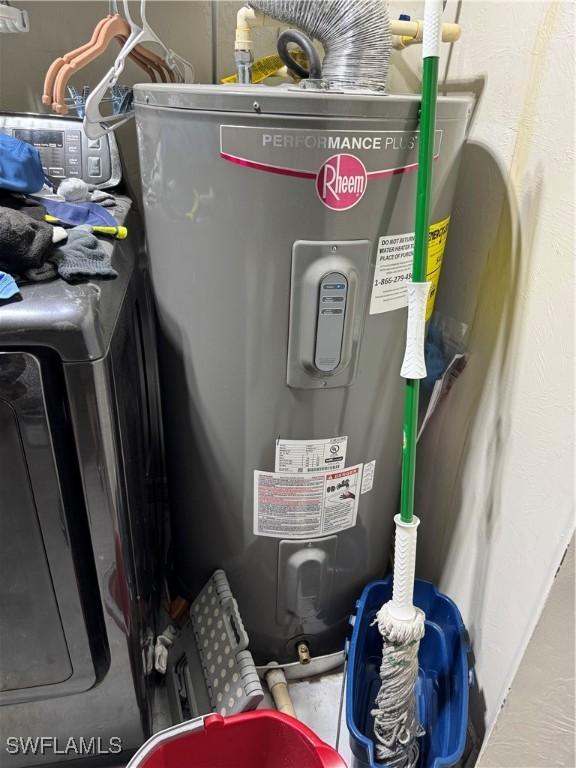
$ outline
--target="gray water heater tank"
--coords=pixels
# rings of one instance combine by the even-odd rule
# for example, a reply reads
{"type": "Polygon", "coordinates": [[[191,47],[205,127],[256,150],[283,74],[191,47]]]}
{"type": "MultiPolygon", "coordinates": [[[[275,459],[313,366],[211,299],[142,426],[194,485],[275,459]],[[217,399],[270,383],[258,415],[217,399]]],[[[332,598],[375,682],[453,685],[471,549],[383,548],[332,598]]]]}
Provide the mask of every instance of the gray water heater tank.
{"type": "MultiPolygon", "coordinates": [[[[342,649],[347,619],[364,585],[387,572],[394,515],[397,511],[402,434],[403,381],[399,374],[405,345],[405,282],[409,277],[416,183],[419,102],[416,97],[314,92],[295,87],[139,85],[134,90],[148,248],[160,330],[159,340],[172,514],[173,563],[179,592],[193,599],[215,568],[225,569],[239,605],[257,663],[295,661],[297,643],[307,641],[313,656],[342,649]]],[[[436,278],[448,224],[469,104],[462,98],[440,98],[438,106],[429,265],[432,281],[436,278]]]]}

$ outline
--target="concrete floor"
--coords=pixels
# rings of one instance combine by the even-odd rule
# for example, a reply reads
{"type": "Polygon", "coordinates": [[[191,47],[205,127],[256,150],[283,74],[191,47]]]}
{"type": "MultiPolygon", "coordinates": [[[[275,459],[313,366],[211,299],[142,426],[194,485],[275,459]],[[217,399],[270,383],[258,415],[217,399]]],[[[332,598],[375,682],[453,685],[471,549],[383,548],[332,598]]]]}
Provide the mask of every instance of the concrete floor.
{"type": "Polygon", "coordinates": [[[575,681],[575,548],[573,540],[553,585],[547,602],[512,685],[508,696],[478,763],[478,768],[574,768],[576,764],[575,734],[576,726],[575,681]]]}
{"type": "MultiPolygon", "coordinates": [[[[339,709],[343,677],[342,672],[336,673],[298,682],[290,682],[289,688],[296,712],[299,718],[314,731],[324,741],[331,746],[336,747],[336,739],[339,709]]],[[[345,719],[345,707],[343,709],[338,750],[348,766],[352,766],[348,734],[345,719]]]]}

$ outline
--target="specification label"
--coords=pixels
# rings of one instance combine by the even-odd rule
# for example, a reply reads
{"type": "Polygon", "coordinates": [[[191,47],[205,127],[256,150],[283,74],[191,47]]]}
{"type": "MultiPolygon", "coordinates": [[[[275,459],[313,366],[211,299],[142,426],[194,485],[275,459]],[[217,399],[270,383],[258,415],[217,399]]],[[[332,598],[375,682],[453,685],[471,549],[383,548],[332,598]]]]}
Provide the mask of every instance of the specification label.
{"type": "MultiPolygon", "coordinates": [[[[407,306],[406,284],[412,280],[412,272],[414,241],[414,232],[386,236],[379,238],[376,264],[370,304],[370,314],[377,314],[402,308],[407,306]]],[[[448,231],[449,217],[431,225],[429,231],[427,262],[427,280],[432,283],[427,305],[426,320],[431,317],[434,305],[448,231]]]]}
{"type": "Polygon", "coordinates": [[[344,468],[345,463],[348,437],[336,437],[327,439],[307,440],[288,440],[280,439],[276,440],[275,461],[275,472],[282,473],[305,473],[344,468]]]}
{"type": "Polygon", "coordinates": [[[301,539],[317,537],[346,530],[356,524],[363,465],[359,464],[337,472],[309,473],[272,473],[255,470],[254,475],[254,535],[288,539],[301,539]]]}
{"type": "Polygon", "coordinates": [[[362,479],[361,490],[361,494],[371,491],[374,483],[375,467],[376,462],[377,461],[373,460],[364,464],[362,479]]]}

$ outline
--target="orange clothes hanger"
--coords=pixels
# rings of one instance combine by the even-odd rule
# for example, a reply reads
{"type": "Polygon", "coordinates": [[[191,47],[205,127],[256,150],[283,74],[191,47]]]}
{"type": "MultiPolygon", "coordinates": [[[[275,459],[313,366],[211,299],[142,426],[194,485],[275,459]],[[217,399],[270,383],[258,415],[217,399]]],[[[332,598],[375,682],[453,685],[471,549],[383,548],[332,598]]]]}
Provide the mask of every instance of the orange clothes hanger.
{"type": "Polygon", "coordinates": [[[67,114],[68,109],[65,103],[66,86],[72,75],[99,57],[108,47],[112,40],[119,36],[128,38],[132,30],[127,21],[117,14],[105,19],[99,30],[95,43],[89,46],[63,65],[57,73],[53,89],[53,95],[52,110],[60,114],[67,114]]]}
{"type": "Polygon", "coordinates": [[[42,98],[42,103],[46,105],[50,105],[54,102],[53,93],[54,84],[58,73],[64,65],[68,63],[76,57],[96,44],[99,33],[103,25],[111,16],[110,14],[98,22],[94,29],[92,36],[89,42],[67,53],[53,61],[48,70],[45,77],[42,98]]]}

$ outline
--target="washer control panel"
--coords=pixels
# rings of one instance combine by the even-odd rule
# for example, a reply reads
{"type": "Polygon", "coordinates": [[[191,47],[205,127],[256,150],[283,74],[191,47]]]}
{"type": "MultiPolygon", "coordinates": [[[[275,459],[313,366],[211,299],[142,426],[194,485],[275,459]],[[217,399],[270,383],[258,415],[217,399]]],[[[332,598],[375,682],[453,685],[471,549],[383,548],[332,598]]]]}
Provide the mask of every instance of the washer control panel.
{"type": "Polygon", "coordinates": [[[20,114],[0,113],[0,132],[30,143],[38,149],[42,162],[45,175],[57,185],[63,178],[81,178],[91,184],[104,188],[116,186],[121,181],[121,168],[115,136],[110,134],[95,140],[88,139],[83,130],[81,119],[35,114],[20,114]]]}

